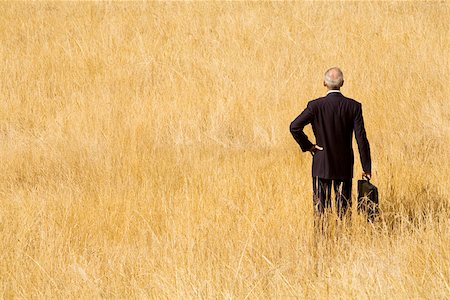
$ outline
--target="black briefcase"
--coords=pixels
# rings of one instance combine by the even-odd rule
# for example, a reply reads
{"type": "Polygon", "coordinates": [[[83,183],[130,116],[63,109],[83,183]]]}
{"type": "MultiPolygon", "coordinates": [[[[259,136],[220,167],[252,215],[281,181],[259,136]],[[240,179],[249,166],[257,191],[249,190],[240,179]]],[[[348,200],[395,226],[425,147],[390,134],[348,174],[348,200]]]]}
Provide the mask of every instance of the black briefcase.
{"type": "Polygon", "coordinates": [[[378,190],[376,186],[372,184],[369,180],[358,180],[358,203],[357,208],[359,212],[367,215],[367,221],[373,221],[379,214],[379,209],[378,190]]]}

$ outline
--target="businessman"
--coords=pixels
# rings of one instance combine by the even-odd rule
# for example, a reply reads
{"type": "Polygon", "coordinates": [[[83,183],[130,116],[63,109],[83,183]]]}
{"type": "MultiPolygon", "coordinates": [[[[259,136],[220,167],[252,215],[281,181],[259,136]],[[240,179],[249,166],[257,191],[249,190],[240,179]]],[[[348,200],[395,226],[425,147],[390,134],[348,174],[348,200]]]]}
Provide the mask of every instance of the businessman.
{"type": "Polygon", "coordinates": [[[312,167],[313,197],[314,212],[316,216],[322,216],[324,212],[331,209],[331,190],[333,185],[337,213],[341,219],[346,214],[352,203],[351,196],[354,158],[352,146],[352,137],[354,132],[358,147],[363,170],[362,177],[370,179],[371,175],[371,161],[370,148],[364,126],[361,103],[346,97],[339,91],[344,82],[343,73],[339,68],[333,67],[324,73],[324,85],[327,89],[327,95],[309,102],[306,108],[290,125],[290,131],[303,152],[309,151],[313,157],[312,167]],[[303,131],[307,124],[311,123],[316,143],[312,143],[303,131]]]}

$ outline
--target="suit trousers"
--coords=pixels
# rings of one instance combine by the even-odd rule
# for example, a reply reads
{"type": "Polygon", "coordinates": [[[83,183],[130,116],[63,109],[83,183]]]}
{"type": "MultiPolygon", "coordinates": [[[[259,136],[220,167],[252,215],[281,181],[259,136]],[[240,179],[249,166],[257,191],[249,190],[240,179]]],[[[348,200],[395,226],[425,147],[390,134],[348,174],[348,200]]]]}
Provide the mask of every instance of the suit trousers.
{"type": "Polygon", "coordinates": [[[325,179],[317,177],[313,177],[313,197],[314,211],[316,215],[323,215],[325,211],[331,211],[331,189],[333,184],[335,196],[335,203],[338,216],[341,218],[347,213],[349,207],[351,212],[351,208],[352,202],[351,197],[352,183],[352,179],[347,179],[343,180],[339,179],[325,179]]]}

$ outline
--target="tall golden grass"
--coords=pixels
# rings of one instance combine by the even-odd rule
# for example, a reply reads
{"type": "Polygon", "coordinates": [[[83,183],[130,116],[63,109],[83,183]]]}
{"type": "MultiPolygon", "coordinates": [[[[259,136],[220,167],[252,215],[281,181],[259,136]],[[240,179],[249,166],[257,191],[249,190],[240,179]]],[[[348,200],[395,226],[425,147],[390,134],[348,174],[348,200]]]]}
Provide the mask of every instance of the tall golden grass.
{"type": "MultiPolygon", "coordinates": [[[[449,51],[448,3],[366,3],[325,2],[283,3],[190,2],[186,3],[0,3],[0,131],[1,137],[0,160],[0,298],[306,298],[354,299],[417,298],[442,299],[450,296],[450,227],[449,206],[450,158],[449,51]],[[342,93],[361,102],[373,158],[373,181],[379,188],[382,213],[381,220],[372,226],[355,213],[351,225],[333,227],[325,236],[314,236],[310,155],[302,154],[289,133],[289,123],[305,108],[307,101],[323,95],[322,73],[335,64],[343,69],[346,81],[342,93]]],[[[362,172],[357,159],[355,174],[362,172]]]]}

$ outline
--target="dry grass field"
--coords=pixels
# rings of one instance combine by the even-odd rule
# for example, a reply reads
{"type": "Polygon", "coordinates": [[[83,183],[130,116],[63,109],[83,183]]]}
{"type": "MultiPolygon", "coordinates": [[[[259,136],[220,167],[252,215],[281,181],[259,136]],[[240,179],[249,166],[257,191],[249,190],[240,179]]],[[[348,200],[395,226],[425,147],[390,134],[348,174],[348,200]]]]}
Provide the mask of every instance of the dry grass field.
{"type": "MultiPolygon", "coordinates": [[[[0,298],[188,298],[263,299],[267,298],[336,299],[450,299],[450,110],[449,59],[450,39],[448,2],[394,3],[343,2],[271,3],[204,2],[176,3],[34,3],[6,2],[0,3],[0,298]],[[323,71],[334,65],[341,66],[346,80],[342,93],[361,102],[373,159],[373,182],[379,187],[382,213],[381,220],[371,225],[355,213],[351,225],[331,222],[329,231],[321,237],[314,236],[310,154],[302,154],[289,132],[289,123],[305,108],[308,101],[326,93],[322,83],[323,71]]],[[[358,158],[355,164],[355,174],[362,172],[358,158]]]]}

